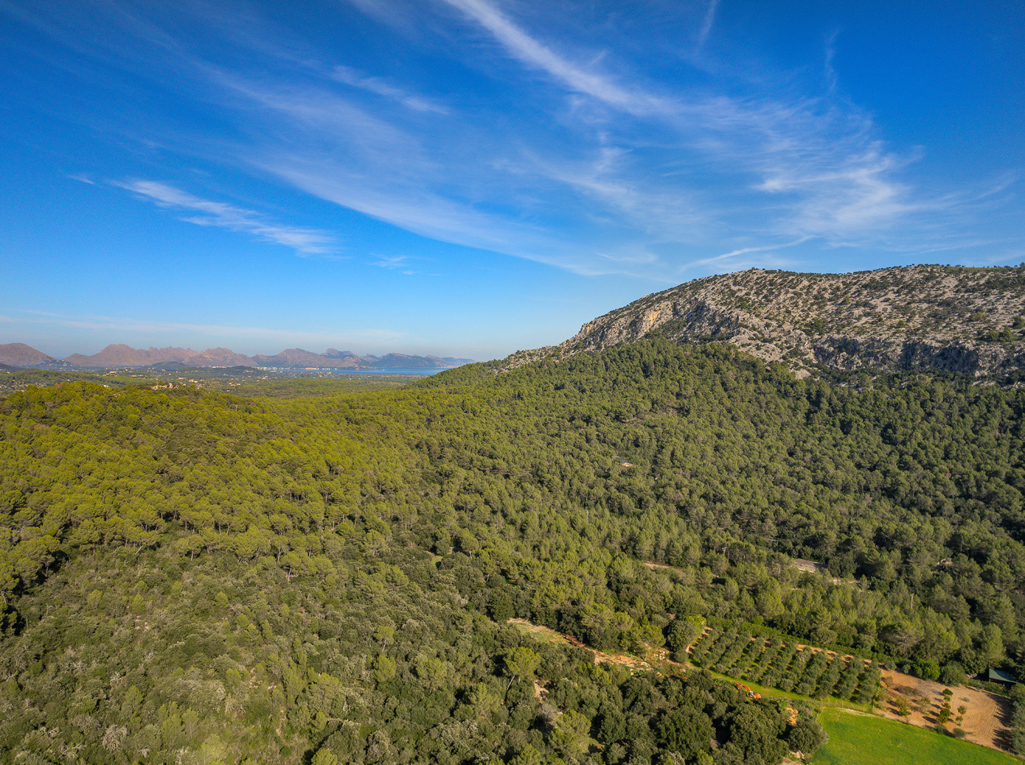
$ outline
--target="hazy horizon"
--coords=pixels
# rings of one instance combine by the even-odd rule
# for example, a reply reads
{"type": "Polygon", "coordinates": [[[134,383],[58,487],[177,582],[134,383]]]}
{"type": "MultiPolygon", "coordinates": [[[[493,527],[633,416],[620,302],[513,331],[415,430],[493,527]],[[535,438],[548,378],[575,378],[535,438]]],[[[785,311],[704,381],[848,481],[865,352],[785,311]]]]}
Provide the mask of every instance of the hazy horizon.
{"type": "MultiPolygon", "coordinates": [[[[457,359],[461,360],[480,361],[477,359],[467,359],[449,354],[408,354],[401,351],[390,351],[386,353],[376,354],[372,352],[357,353],[345,348],[328,347],[323,349],[288,346],[275,351],[263,350],[248,353],[224,346],[212,346],[196,348],[185,345],[175,344],[159,346],[152,345],[134,346],[124,343],[109,343],[99,348],[84,350],[79,349],[59,356],[29,343],[22,343],[61,362],[72,356],[78,355],[92,357],[112,346],[126,346],[138,351],[183,350],[200,354],[217,350],[227,351],[252,358],[259,356],[272,357],[285,352],[298,350],[320,355],[326,355],[331,351],[354,353],[356,357],[365,358],[369,357],[382,358],[390,354],[399,355],[457,359]]],[[[0,343],[0,346],[21,343],[17,339],[0,343]]]]}

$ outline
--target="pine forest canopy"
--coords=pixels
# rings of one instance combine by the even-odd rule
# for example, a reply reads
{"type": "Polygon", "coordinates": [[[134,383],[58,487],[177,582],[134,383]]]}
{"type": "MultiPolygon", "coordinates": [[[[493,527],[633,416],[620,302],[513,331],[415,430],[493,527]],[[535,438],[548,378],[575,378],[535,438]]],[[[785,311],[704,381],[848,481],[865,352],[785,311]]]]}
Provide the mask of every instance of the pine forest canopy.
{"type": "Polygon", "coordinates": [[[432,762],[781,762],[789,751],[814,751],[822,732],[807,712],[788,725],[790,713],[770,698],[756,701],[696,670],[679,679],[594,663],[591,650],[536,642],[506,622],[516,616],[579,638],[593,650],[636,651],[665,644],[680,657],[704,622],[726,635],[769,634],[765,649],[783,651],[795,639],[913,668],[917,674],[953,682],[994,665],[1023,677],[1025,550],[1025,390],[973,384],[974,375],[862,372],[843,381],[805,378],[723,343],[685,344],[662,335],[560,358],[550,351],[507,372],[510,362],[468,365],[398,389],[342,391],[325,381],[296,381],[291,395],[277,382],[271,395],[234,396],[194,387],[104,386],[86,380],[28,389],[0,398],[0,762],[432,762]],[[801,573],[793,558],[822,561],[829,575],[801,573]]]}

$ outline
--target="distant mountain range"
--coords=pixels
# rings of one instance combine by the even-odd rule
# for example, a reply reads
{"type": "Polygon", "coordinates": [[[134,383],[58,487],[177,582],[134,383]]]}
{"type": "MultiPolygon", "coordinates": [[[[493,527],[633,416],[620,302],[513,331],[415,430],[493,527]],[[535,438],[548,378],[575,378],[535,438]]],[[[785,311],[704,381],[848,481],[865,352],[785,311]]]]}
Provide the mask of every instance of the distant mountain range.
{"type": "Polygon", "coordinates": [[[203,351],[175,347],[138,349],[122,344],[109,345],[98,353],[90,356],[75,353],[62,360],[50,356],[22,343],[0,344],[0,365],[23,368],[60,370],[79,369],[156,367],[165,369],[180,365],[198,367],[225,367],[240,366],[291,369],[319,368],[324,369],[442,369],[456,367],[474,361],[460,358],[396,354],[359,356],[350,352],[328,349],[323,355],[301,349],[287,349],[273,356],[259,355],[251,357],[223,348],[214,348],[203,351]]]}
{"type": "Polygon", "coordinates": [[[631,342],[656,334],[672,340],[695,343],[713,341],[730,343],[761,359],[781,362],[800,377],[825,371],[879,370],[893,372],[909,370],[954,372],[981,378],[1020,380],[1025,376],[1025,266],[980,268],[922,265],[844,274],[799,273],[756,269],[699,279],[644,297],[585,324],[577,335],[554,347],[519,352],[499,364],[508,369],[545,356],[569,356],[631,342]]]}

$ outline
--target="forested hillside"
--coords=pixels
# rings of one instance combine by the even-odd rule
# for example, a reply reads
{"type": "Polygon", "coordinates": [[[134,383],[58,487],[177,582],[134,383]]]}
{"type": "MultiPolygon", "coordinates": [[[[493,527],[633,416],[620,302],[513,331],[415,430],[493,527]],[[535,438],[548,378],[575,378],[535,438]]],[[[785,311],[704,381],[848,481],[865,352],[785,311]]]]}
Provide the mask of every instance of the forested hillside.
{"type": "Polygon", "coordinates": [[[488,364],[454,369],[404,389],[289,397],[236,397],[194,389],[107,388],[86,381],[11,394],[0,401],[0,603],[0,751],[3,762],[414,762],[779,763],[788,750],[814,750],[820,731],[808,714],[794,722],[777,701],[754,701],[696,671],[675,679],[594,664],[589,650],[536,643],[505,622],[515,615],[577,636],[597,650],[638,652],[667,642],[679,657],[701,625],[794,638],[907,666],[918,674],[953,682],[989,666],[1021,662],[1025,569],[1024,392],[909,376],[876,379],[859,389],[806,380],[723,345],[689,346],[653,339],[559,361],[545,359],[497,376],[488,364]],[[829,574],[805,574],[791,564],[794,556],[824,562],[829,574]]]}

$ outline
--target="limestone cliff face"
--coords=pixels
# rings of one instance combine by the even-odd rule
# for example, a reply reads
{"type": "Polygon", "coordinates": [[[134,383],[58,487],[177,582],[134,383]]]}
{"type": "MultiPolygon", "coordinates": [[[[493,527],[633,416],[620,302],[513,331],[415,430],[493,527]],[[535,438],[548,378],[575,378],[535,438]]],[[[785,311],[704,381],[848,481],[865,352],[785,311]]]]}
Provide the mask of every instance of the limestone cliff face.
{"type": "Polygon", "coordinates": [[[641,299],[585,324],[577,335],[561,344],[562,355],[599,350],[618,344],[635,341],[655,332],[671,339],[693,342],[713,340],[727,342],[767,361],[781,361],[801,377],[820,369],[946,370],[978,376],[1001,376],[1025,372],[1025,267],[973,268],[934,266],[914,266],[838,275],[753,270],[701,279],[641,299]]]}

